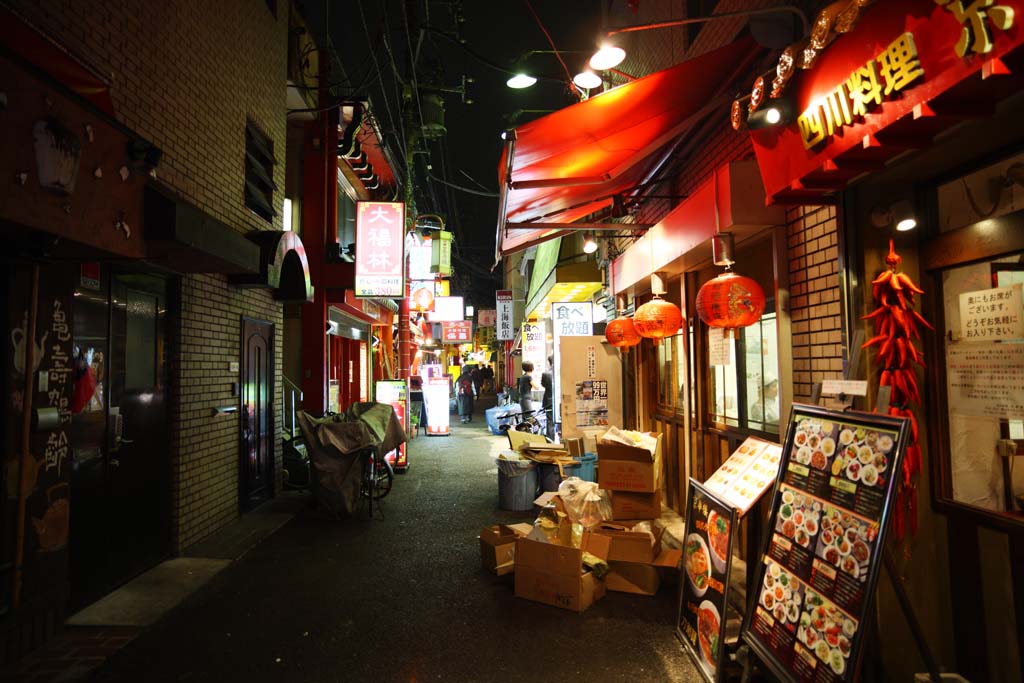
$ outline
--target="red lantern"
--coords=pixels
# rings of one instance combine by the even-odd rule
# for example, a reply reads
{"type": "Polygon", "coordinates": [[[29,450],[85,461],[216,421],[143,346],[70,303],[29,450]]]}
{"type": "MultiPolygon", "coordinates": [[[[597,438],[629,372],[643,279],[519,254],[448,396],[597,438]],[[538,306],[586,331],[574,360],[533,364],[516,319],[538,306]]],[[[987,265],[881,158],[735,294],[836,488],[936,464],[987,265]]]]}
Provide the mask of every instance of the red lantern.
{"type": "Polygon", "coordinates": [[[633,322],[637,333],[642,337],[658,340],[675,334],[681,328],[683,317],[679,307],[656,296],[652,300],[641,306],[635,311],[633,322]]]}
{"type": "Polygon", "coordinates": [[[765,308],[766,300],[763,290],[754,279],[731,272],[725,272],[702,285],[696,296],[696,309],[701,320],[711,327],[727,329],[727,336],[732,336],[732,330],[751,325],[759,320],[765,308]]]}
{"type": "Polygon", "coordinates": [[[414,311],[432,311],[434,303],[434,295],[427,287],[421,287],[412,294],[411,299],[414,311]]]}
{"type": "Polygon", "coordinates": [[[627,353],[629,348],[636,345],[641,341],[641,336],[637,333],[632,319],[628,318],[617,318],[607,323],[605,331],[606,338],[613,347],[624,349],[627,353]]]}

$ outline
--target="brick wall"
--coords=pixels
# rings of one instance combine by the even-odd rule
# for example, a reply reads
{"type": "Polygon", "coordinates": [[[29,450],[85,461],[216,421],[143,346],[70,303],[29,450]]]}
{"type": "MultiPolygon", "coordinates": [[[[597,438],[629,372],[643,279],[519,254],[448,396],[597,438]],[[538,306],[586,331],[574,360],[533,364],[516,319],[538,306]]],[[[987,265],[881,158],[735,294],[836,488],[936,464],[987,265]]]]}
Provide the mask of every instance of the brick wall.
{"type": "MultiPolygon", "coordinates": [[[[160,180],[176,189],[183,197],[238,230],[265,229],[272,226],[243,207],[244,130],[248,117],[273,140],[276,159],[274,205],[279,213],[283,199],[286,126],[287,18],[286,4],[281,2],[276,17],[259,0],[221,0],[211,3],[177,0],[146,1],[116,0],[13,0],[9,5],[33,25],[111,79],[114,109],[121,122],[162,149],[164,155],[156,171],[160,180]]],[[[280,215],[272,227],[281,228],[280,215]]]]}
{"type": "Polygon", "coordinates": [[[841,294],[838,271],[838,224],[835,207],[831,206],[793,207],[787,211],[787,229],[790,277],[794,394],[794,401],[809,401],[814,383],[827,379],[841,378],[843,367],[843,343],[841,294]]]}
{"type": "Polygon", "coordinates": [[[282,429],[279,398],[281,389],[283,316],[281,307],[266,290],[243,290],[230,287],[222,276],[200,275],[183,278],[181,282],[181,323],[175,345],[180,351],[177,374],[180,380],[175,388],[178,400],[172,402],[172,452],[177,454],[173,478],[172,527],[175,531],[174,543],[178,550],[183,550],[239,516],[239,415],[214,416],[213,407],[238,404],[238,398],[231,396],[231,382],[238,382],[238,373],[230,371],[228,363],[239,360],[242,316],[274,324],[275,339],[274,454],[275,472],[281,472],[281,439],[282,429]]]}
{"type": "MultiPolygon", "coordinates": [[[[285,171],[288,20],[287,3],[279,3],[276,16],[259,0],[133,2],[129,0],[13,0],[9,5],[37,28],[110,79],[117,119],[164,151],[156,175],[186,200],[240,232],[280,228],[285,171]],[[273,204],[279,215],[270,224],[244,207],[244,153],[246,120],[252,120],[273,142],[275,156],[273,204]]],[[[221,275],[191,275],[180,278],[180,326],[172,331],[172,499],[173,549],[179,551],[238,517],[239,415],[213,418],[212,407],[239,403],[231,394],[231,383],[240,380],[229,364],[239,360],[241,316],[268,321],[275,325],[275,394],[279,395],[281,384],[282,308],[267,291],[231,288],[221,275]]],[[[279,401],[275,400],[275,435],[281,435],[279,401]]],[[[275,471],[280,472],[280,438],[275,442],[275,471]]]]}

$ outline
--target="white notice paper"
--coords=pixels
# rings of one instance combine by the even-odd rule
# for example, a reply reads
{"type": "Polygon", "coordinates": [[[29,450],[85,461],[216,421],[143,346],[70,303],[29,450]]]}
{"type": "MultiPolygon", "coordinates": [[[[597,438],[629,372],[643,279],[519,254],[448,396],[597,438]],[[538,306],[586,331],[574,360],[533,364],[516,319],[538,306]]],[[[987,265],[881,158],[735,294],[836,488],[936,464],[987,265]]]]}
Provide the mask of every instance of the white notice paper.
{"type": "Polygon", "coordinates": [[[725,338],[725,332],[724,328],[709,328],[709,364],[712,366],[727,366],[732,364],[731,354],[732,346],[732,339],[725,338]]]}
{"type": "Polygon", "coordinates": [[[961,340],[966,341],[1024,340],[1024,307],[1021,284],[1015,284],[1007,287],[960,293],[961,340]]]}

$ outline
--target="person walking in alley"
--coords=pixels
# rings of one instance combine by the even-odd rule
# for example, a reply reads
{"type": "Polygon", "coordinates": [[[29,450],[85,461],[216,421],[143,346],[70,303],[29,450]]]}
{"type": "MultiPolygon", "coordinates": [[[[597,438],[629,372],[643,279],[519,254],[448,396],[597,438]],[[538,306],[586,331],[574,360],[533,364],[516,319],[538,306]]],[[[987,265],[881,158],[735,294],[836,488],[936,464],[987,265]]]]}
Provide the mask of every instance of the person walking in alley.
{"type": "Polygon", "coordinates": [[[457,394],[457,407],[461,423],[466,423],[471,422],[474,406],[475,390],[472,373],[467,366],[463,366],[463,369],[458,379],[456,388],[457,394]]]}
{"type": "Polygon", "coordinates": [[[483,375],[480,366],[478,365],[473,367],[471,374],[474,390],[476,395],[481,395],[483,375]]]}
{"type": "Polygon", "coordinates": [[[534,367],[533,363],[525,360],[522,364],[523,375],[519,378],[517,385],[517,389],[520,399],[520,406],[524,417],[536,409],[535,403],[532,399],[532,392],[535,388],[535,384],[532,375],[534,367]]]}
{"type": "Polygon", "coordinates": [[[546,424],[545,434],[550,440],[554,440],[554,417],[552,412],[553,404],[553,356],[547,357],[547,369],[542,373],[541,384],[544,390],[544,394],[542,402],[546,424]]]}

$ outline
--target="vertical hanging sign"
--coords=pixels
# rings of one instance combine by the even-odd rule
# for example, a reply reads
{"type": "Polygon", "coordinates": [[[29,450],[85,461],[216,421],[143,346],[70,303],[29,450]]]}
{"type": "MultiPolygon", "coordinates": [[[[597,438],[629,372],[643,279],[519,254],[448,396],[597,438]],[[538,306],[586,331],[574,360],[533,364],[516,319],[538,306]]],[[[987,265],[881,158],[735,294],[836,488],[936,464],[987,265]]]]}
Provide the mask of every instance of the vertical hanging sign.
{"type": "Polygon", "coordinates": [[[360,297],[404,297],[404,203],[357,201],[356,233],[355,296],[360,297]]]}
{"type": "Polygon", "coordinates": [[[513,294],[512,290],[498,290],[496,293],[496,309],[497,339],[500,341],[506,341],[513,340],[515,336],[514,309],[513,302],[513,294]]]}
{"type": "Polygon", "coordinates": [[[451,263],[452,232],[441,230],[432,241],[431,272],[445,276],[452,275],[451,263]]]}

